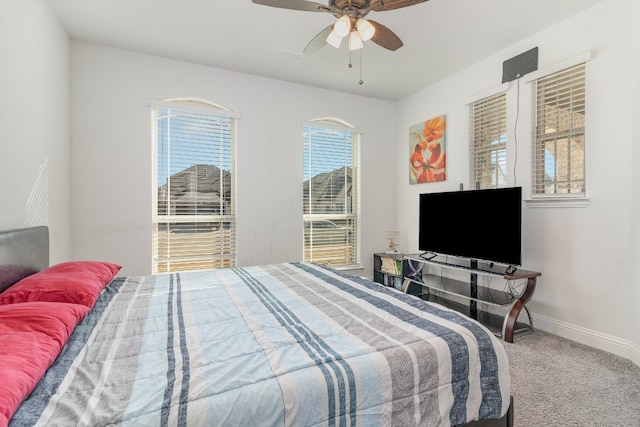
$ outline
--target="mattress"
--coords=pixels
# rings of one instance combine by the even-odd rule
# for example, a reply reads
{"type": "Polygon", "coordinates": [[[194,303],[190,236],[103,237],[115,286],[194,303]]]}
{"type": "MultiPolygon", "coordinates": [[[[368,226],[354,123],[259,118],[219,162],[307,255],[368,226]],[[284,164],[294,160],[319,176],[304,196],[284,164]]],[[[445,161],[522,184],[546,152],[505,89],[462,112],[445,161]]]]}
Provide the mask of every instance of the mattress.
{"type": "Polygon", "coordinates": [[[497,419],[506,415],[510,402],[509,364],[502,343],[485,327],[463,315],[439,305],[330,268],[308,263],[282,263],[270,265],[115,278],[106,286],[87,315],[77,324],[61,353],[9,421],[9,426],[57,425],[206,426],[351,426],[453,426],[479,419],[497,419]]]}

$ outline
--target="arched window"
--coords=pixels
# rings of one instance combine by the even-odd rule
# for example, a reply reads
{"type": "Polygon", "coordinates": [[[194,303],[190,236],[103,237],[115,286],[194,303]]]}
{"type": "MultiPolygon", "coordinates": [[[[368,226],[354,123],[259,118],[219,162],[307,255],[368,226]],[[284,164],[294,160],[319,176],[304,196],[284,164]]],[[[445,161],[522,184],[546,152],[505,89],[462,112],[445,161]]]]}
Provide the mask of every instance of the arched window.
{"type": "Polygon", "coordinates": [[[235,266],[236,259],[235,172],[236,117],[229,110],[207,101],[198,99],[180,98],[156,102],[152,109],[153,143],[153,232],[153,273],[235,266]]]}
{"type": "Polygon", "coordinates": [[[360,145],[361,133],[346,122],[333,118],[321,118],[305,123],[303,127],[304,161],[303,195],[304,243],[304,260],[341,267],[360,265],[360,145]]]}

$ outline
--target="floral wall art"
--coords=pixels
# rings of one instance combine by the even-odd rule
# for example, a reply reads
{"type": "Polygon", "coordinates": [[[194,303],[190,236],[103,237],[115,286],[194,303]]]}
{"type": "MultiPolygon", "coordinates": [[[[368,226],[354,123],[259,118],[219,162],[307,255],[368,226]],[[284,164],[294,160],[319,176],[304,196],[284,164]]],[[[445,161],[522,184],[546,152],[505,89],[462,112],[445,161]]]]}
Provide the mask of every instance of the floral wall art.
{"type": "Polygon", "coordinates": [[[410,151],[409,164],[409,180],[410,184],[414,184],[444,181],[446,180],[446,147],[445,143],[446,129],[446,116],[442,115],[414,125],[409,128],[409,145],[410,151]]]}

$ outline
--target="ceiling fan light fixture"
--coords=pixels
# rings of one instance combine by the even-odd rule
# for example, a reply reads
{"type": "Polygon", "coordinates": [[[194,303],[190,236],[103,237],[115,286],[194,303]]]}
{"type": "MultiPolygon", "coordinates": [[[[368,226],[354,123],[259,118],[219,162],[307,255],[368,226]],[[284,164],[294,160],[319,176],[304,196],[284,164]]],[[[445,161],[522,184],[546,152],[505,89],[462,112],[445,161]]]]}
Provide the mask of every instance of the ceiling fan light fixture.
{"type": "Polygon", "coordinates": [[[326,39],[326,43],[336,48],[339,48],[343,37],[339,36],[334,30],[329,33],[329,34],[326,39]]]}
{"type": "Polygon", "coordinates": [[[357,30],[359,34],[362,41],[367,41],[371,39],[375,33],[375,27],[371,23],[361,17],[356,23],[357,30]]]}
{"type": "Polygon", "coordinates": [[[349,35],[349,50],[351,51],[361,49],[363,48],[363,41],[358,32],[359,31],[352,31],[349,35]]]}
{"type": "Polygon", "coordinates": [[[343,15],[338,19],[334,25],[333,30],[338,36],[343,37],[347,36],[351,30],[351,18],[347,15],[343,15]]]}

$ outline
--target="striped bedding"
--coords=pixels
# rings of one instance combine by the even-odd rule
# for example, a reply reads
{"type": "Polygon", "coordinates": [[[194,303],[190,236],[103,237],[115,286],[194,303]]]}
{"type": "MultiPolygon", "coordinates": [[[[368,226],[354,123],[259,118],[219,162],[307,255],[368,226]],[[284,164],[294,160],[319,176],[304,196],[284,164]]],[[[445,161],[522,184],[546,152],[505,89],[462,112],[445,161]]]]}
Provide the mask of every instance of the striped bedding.
{"type": "Polygon", "coordinates": [[[193,426],[410,426],[414,425],[441,426],[458,425],[475,419],[501,418],[509,407],[510,383],[507,357],[499,340],[479,324],[455,312],[386,287],[324,267],[307,263],[285,263],[272,265],[116,278],[102,293],[91,313],[79,324],[53,366],[11,419],[10,426],[52,425],[193,426]]]}

